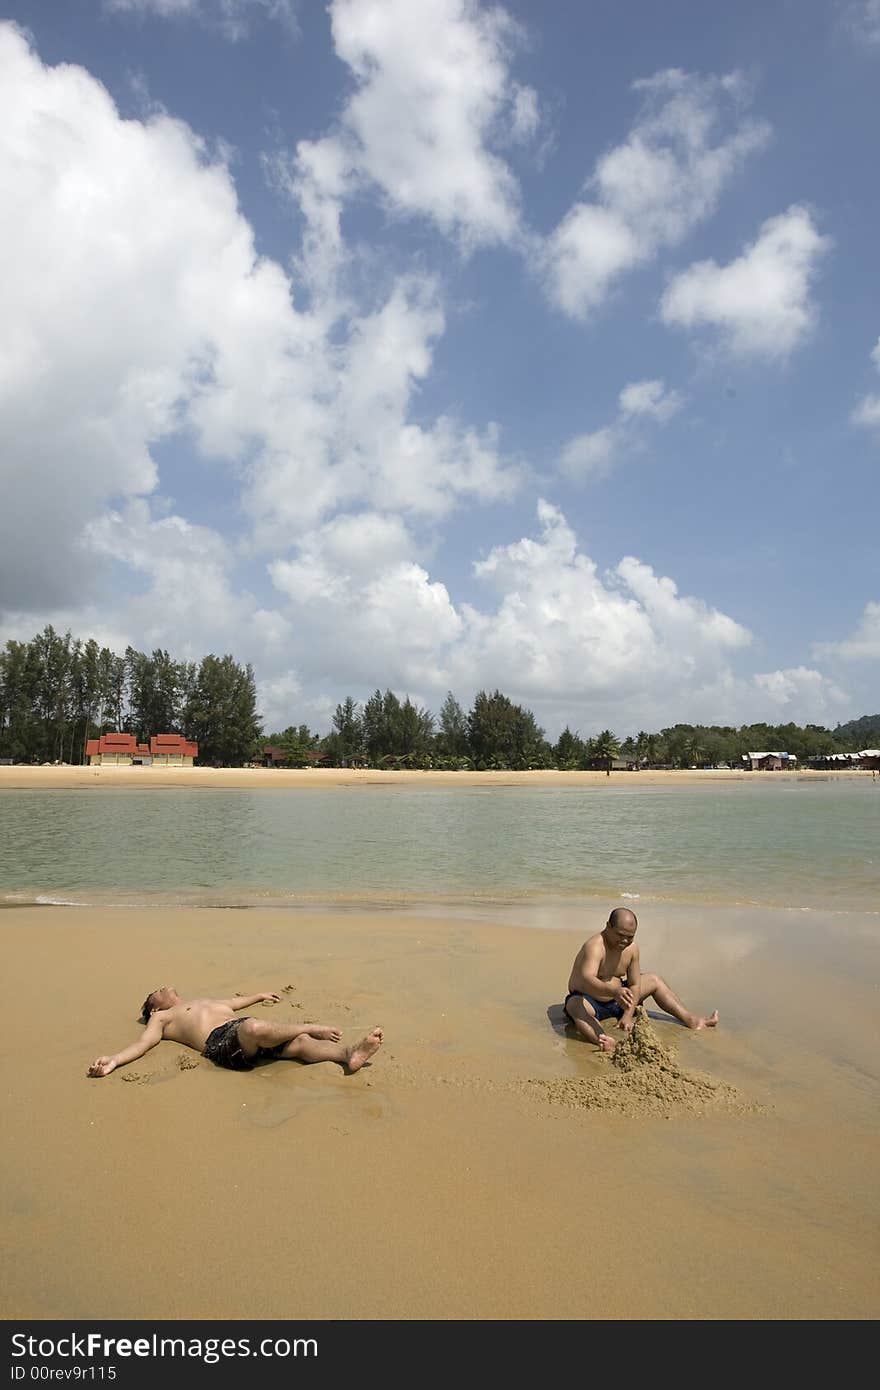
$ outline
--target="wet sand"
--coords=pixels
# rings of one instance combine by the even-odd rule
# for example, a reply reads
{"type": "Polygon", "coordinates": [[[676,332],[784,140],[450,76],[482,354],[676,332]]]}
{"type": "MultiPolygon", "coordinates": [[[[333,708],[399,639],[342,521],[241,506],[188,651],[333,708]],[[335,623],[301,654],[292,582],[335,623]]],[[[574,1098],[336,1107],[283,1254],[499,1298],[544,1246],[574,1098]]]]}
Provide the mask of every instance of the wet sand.
{"type": "Polygon", "coordinates": [[[462,772],[361,769],[294,769],[125,766],[16,766],[0,766],[0,790],[128,787],[147,788],[170,787],[261,788],[310,787],[316,788],[387,785],[480,786],[593,786],[602,787],[652,785],[687,787],[709,783],[870,778],[870,772],[858,769],[841,771],[751,772],[740,769],[680,769],[602,772],[598,771],[462,772]]]}
{"type": "Polygon", "coordinates": [[[575,949],[601,923],[567,903],[484,907],[476,914],[351,911],[11,908],[0,913],[8,980],[2,1074],[6,1120],[0,1165],[5,1210],[0,1313],[7,1318],[868,1319],[880,1311],[877,1251],[878,1061],[877,914],[683,909],[645,912],[639,925],[643,968],[660,971],[694,1009],[722,1011],[720,1028],[695,1034],[653,1018],[647,1046],[624,1071],[564,1030],[560,1007],[575,949]],[[381,1023],[388,1039],[372,1064],[349,1078],[331,1064],[272,1063],[245,1074],[225,1072],[170,1041],[101,1081],[86,1079],[88,1062],[138,1037],[137,1008],[149,988],[172,982],[186,995],[282,990],[283,1000],[248,1012],[339,1025],[347,1043],[381,1023]],[[604,1275],[626,1292],[617,1299],[595,1281],[597,1249],[604,1275]]]}

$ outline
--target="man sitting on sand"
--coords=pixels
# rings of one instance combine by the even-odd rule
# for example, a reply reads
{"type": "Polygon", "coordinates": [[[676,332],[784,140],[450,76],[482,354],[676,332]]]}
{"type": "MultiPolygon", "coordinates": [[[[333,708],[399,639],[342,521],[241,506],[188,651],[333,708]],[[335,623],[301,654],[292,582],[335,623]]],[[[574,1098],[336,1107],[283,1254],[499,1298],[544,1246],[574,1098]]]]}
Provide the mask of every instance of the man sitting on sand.
{"type": "Polygon", "coordinates": [[[140,1015],[146,1026],[140,1039],[112,1056],[99,1057],[88,1069],[88,1075],[101,1078],[115,1069],[140,1057],[165,1038],[193,1048],[215,1064],[233,1070],[250,1070],[258,1060],[289,1059],[307,1063],[334,1061],[351,1073],[360,1069],[382,1045],[383,1031],[378,1026],[352,1047],[341,1045],[339,1029],[317,1025],[278,1023],[250,1017],[235,1018],[234,1013],[261,1002],[280,1002],[281,995],[273,991],[224,999],[182,999],[173,986],[163,986],[147,996],[140,1015]]]}
{"type": "Polygon", "coordinates": [[[614,1017],[623,1033],[631,1033],[636,1009],[646,998],[653,997],[658,1005],[689,1028],[695,1030],[716,1026],[718,1022],[717,1010],[709,1016],[699,1016],[689,1011],[658,974],[641,974],[638,946],[633,941],[638,926],[636,915],[627,908],[616,908],[610,914],[604,929],[589,938],[580,949],[571,972],[564,1007],[565,1013],[580,1035],[609,1054],[615,1050],[615,1041],[603,1030],[602,1021],[614,1017]]]}

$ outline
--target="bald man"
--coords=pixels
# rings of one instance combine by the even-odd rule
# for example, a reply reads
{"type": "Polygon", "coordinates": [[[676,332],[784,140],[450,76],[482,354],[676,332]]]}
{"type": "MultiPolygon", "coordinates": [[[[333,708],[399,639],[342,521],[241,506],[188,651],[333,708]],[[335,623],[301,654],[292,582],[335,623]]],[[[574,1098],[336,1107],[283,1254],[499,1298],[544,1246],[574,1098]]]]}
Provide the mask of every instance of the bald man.
{"type": "Polygon", "coordinates": [[[616,908],[610,914],[604,929],[589,938],[580,949],[571,972],[564,1007],[567,1017],[581,1036],[607,1053],[613,1052],[616,1044],[601,1025],[605,1019],[613,1018],[625,1034],[631,1032],[637,1006],[651,996],[660,1007],[693,1031],[717,1026],[718,1010],[707,1016],[693,1014],[657,974],[642,974],[635,936],[638,925],[636,915],[628,908],[616,908]]]}

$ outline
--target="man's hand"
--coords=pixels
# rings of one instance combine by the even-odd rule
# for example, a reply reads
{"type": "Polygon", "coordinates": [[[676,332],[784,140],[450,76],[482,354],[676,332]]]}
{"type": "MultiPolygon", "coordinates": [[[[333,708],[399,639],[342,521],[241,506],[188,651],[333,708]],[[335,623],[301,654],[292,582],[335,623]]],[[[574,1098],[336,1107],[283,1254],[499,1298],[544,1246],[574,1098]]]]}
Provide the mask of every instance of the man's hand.
{"type": "Polygon", "coordinates": [[[98,1057],[91,1065],[88,1069],[88,1075],[92,1077],[103,1077],[115,1070],[118,1064],[114,1057],[98,1057]]]}
{"type": "Polygon", "coordinates": [[[628,986],[620,982],[619,988],[614,997],[616,1002],[621,1005],[626,1012],[634,1012],[636,1001],[632,991],[628,986]]]}
{"type": "Polygon", "coordinates": [[[632,1032],[634,1024],[634,1013],[627,1012],[621,1016],[618,1022],[618,1027],[626,1036],[632,1032]]]}
{"type": "Polygon", "coordinates": [[[274,992],[263,992],[258,997],[258,1002],[280,1002],[281,998],[281,994],[273,991],[274,992]]]}
{"type": "Polygon", "coordinates": [[[312,1038],[337,1042],[341,1040],[341,1032],[336,1028],[319,1025],[308,1025],[306,1031],[312,1038]]]}

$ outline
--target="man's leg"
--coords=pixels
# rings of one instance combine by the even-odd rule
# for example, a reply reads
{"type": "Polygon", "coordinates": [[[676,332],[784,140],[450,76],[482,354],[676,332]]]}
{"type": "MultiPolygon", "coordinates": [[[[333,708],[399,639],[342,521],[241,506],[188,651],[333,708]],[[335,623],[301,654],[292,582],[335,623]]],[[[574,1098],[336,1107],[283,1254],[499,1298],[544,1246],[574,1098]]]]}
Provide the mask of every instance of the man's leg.
{"type": "Polygon", "coordinates": [[[718,1010],[707,1016],[696,1015],[687,1009],[678,997],[661,978],[655,974],[642,974],[640,978],[639,991],[639,1003],[652,996],[660,1008],[680,1021],[690,1029],[697,1030],[716,1026],[718,1022],[718,1010]]]}
{"type": "Polygon", "coordinates": [[[332,1061],[344,1066],[350,1071],[356,1071],[368,1061],[381,1045],[383,1040],[382,1028],[375,1028],[358,1043],[351,1047],[335,1041],[315,1038],[301,1031],[302,1025],[284,1025],[260,1019],[249,1018],[240,1022],[238,1037],[244,1055],[251,1060],[262,1049],[278,1049],[277,1057],[309,1063],[332,1061]]]}
{"type": "Polygon", "coordinates": [[[565,1006],[566,1015],[576,1029],[579,1035],[608,1053],[613,1052],[616,1044],[612,1038],[605,1032],[592,1007],[582,996],[575,995],[569,998],[565,1006]]]}

